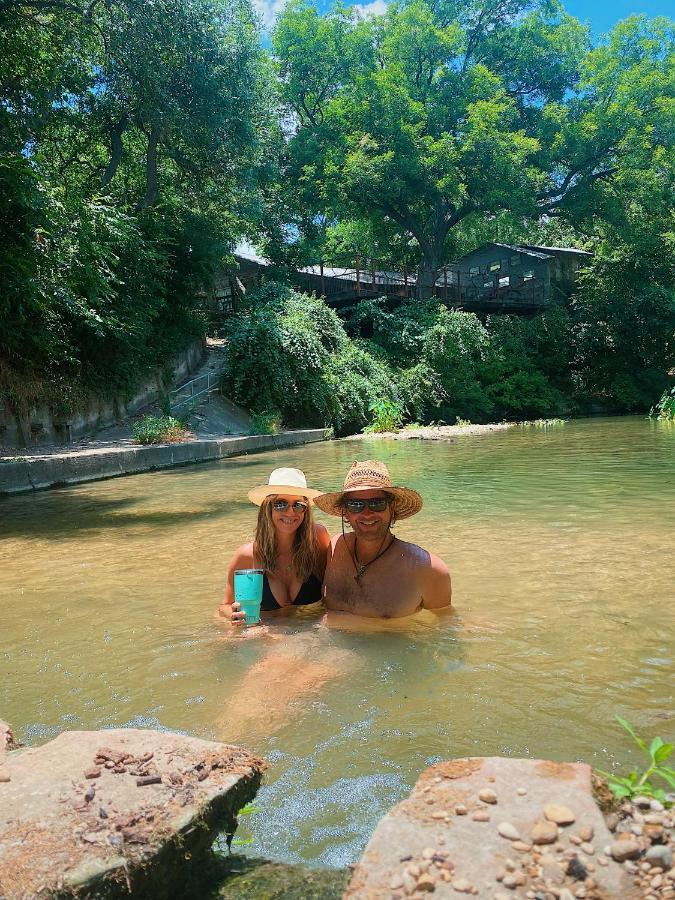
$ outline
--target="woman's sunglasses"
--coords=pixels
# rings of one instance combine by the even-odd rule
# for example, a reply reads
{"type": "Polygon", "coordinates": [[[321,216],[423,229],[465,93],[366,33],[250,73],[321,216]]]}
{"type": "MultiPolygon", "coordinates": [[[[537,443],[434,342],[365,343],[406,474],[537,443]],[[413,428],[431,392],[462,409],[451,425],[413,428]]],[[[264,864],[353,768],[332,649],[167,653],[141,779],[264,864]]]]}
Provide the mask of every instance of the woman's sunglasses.
{"type": "Polygon", "coordinates": [[[291,504],[286,499],[276,499],[272,501],[272,506],[274,510],[279,512],[287,510],[290,504],[294,512],[301,513],[306,512],[308,504],[305,502],[299,500],[295,501],[291,504]]]}
{"type": "Polygon", "coordinates": [[[350,513],[357,514],[363,512],[366,507],[373,512],[381,512],[385,510],[391,501],[391,498],[376,498],[367,500],[349,499],[343,500],[343,508],[350,513]]]}

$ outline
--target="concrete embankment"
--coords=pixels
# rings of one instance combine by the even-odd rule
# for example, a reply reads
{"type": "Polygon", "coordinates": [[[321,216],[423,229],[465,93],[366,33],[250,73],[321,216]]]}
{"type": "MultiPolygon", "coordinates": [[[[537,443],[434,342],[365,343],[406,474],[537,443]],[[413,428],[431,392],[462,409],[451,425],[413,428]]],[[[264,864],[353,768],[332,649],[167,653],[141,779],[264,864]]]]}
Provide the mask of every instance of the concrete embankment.
{"type": "Polygon", "coordinates": [[[222,459],[238,455],[285,448],[323,440],[325,435],[324,429],[305,429],[272,435],[230,436],[217,438],[191,440],[184,443],[144,446],[127,443],[117,446],[91,447],[68,451],[0,458],[0,496],[21,493],[79,483],[222,459]]]}

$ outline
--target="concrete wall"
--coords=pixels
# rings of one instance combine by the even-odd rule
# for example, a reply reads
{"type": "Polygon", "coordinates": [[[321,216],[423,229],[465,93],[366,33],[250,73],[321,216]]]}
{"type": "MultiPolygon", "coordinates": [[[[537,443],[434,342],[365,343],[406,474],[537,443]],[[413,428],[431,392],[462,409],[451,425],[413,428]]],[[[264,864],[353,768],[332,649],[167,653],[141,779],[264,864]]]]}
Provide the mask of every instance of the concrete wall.
{"type": "Polygon", "coordinates": [[[237,436],[208,440],[195,440],[171,445],[127,446],[99,449],[74,450],[40,456],[34,455],[0,460],[0,496],[27,492],[109,478],[221,459],[233,456],[281,448],[324,440],[324,429],[306,429],[271,435],[237,436]]]}
{"type": "MultiPolygon", "coordinates": [[[[122,417],[134,414],[144,406],[157,400],[170,385],[163,385],[161,374],[158,370],[153,376],[141,383],[133,396],[129,398],[119,396],[108,399],[92,396],[77,410],[66,417],[54,415],[46,405],[33,408],[26,415],[19,418],[15,417],[4,400],[0,397],[0,445],[7,447],[38,447],[46,444],[72,441],[114,423],[122,417]]],[[[205,352],[205,343],[201,340],[195,342],[177,357],[173,365],[173,383],[179,383],[199,368],[205,352]]]]}

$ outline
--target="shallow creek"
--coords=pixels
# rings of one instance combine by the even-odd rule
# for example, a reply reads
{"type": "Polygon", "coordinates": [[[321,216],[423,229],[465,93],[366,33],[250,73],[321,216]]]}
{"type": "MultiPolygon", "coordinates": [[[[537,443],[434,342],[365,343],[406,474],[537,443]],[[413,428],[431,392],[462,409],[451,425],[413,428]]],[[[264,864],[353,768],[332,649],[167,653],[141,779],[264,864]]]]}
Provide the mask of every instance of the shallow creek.
{"type": "MultiPolygon", "coordinates": [[[[638,762],[637,752],[612,718],[618,712],[647,734],[673,737],[673,564],[675,525],[675,428],[638,418],[577,421],[546,430],[521,428],[447,442],[393,441],[342,441],[0,500],[0,716],[14,725],[19,739],[37,744],[64,729],[127,726],[165,728],[248,745],[272,763],[254,812],[244,822],[250,852],[280,860],[339,866],[355,861],[382,813],[404,796],[425,766],[441,758],[493,754],[583,760],[604,769],[638,762]],[[384,458],[396,482],[418,489],[426,500],[423,512],[395,529],[400,538],[420,543],[445,559],[452,571],[457,613],[439,622],[429,615],[359,631],[329,628],[311,608],[242,640],[213,622],[231,550],[251,537],[256,512],[244,495],[278,465],[299,465],[313,486],[337,490],[352,459],[384,458]]],[[[340,522],[319,517],[335,533],[340,522]]]]}

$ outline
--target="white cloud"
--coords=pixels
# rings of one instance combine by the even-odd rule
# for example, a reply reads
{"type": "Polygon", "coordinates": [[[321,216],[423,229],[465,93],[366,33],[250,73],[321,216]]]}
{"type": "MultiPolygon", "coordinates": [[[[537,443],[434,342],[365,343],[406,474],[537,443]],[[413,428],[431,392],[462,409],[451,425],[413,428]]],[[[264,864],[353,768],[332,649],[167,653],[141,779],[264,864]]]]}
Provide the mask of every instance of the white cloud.
{"type": "Polygon", "coordinates": [[[268,32],[272,30],[276,22],[277,17],[281,12],[286,4],[287,0],[253,0],[253,6],[260,19],[263,29],[268,32]]]}
{"type": "Polygon", "coordinates": [[[368,18],[383,15],[387,9],[387,3],[383,0],[372,0],[372,2],[364,4],[355,4],[352,8],[354,15],[359,18],[368,18]]]}

